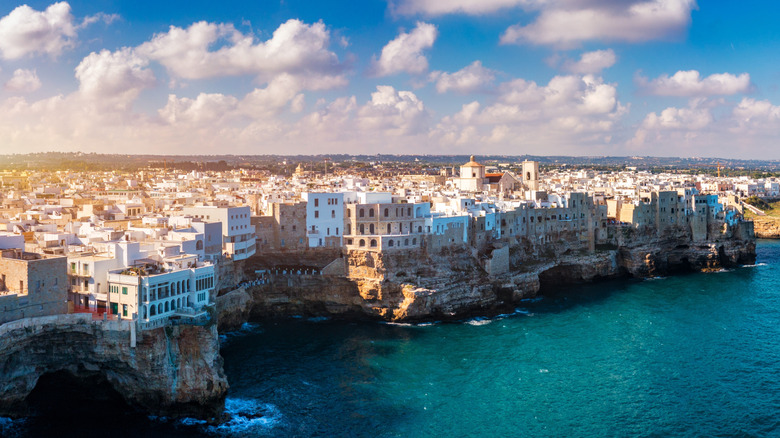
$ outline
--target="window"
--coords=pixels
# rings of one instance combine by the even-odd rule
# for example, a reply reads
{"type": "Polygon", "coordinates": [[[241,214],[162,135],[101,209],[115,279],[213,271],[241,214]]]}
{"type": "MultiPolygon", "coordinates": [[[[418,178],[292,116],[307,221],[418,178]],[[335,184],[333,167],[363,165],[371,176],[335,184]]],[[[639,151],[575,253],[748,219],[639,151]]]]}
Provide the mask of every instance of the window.
{"type": "Polygon", "coordinates": [[[332,214],[331,217],[334,218],[336,217],[335,210],[332,210],[332,214]]]}
{"type": "Polygon", "coordinates": [[[384,210],[384,217],[388,217],[389,215],[389,210],[390,209],[386,208],[384,210]]]}
{"type": "Polygon", "coordinates": [[[364,217],[365,215],[364,209],[360,209],[359,213],[359,217],[364,217]]]}
{"type": "Polygon", "coordinates": [[[314,201],[314,206],[317,207],[319,206],[318,198],[315,198],[314,201]]]}
{"type": "Polygon", "coordinates": [[[319,212],[315,210],[314,215],[315,218],[318,218],[319,216],[319,212]]]}
{"type": "Polygon", "coordinates": [[[128,308],[127,304],[123,304],[122,307],[122,315],[123,317],[127,317],[128,315],[128,308]]]}
{"type": "Polygon", "coordinates": [[[128,294],[128,290],[127,287],[122,287],[122,293],[123,295],[127,295],[128,294]]]}
{"type": "Polygon", "coordinates": [[[369,217],[374,217],[374,210],[372,207],[369,211],[369,217]]]}

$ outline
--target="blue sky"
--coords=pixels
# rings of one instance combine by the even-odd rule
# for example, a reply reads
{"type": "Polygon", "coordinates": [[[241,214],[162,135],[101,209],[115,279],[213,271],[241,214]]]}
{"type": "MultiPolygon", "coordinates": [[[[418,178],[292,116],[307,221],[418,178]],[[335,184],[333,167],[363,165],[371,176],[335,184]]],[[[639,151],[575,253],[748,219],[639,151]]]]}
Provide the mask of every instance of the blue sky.
{"type": "Polygon", "coordinates": [[[780,148],[774,146],[780,134],[780,64],[773,62],[780,44],[776,3],[676,0],[422,0],[309,2],[300,0],[237,2],[190,1],[77,1],[2,3],[0,16],[0,153],[60,150],[93,152],[287,154],[350,153],[718,156],[780,159],[780,148]]]}

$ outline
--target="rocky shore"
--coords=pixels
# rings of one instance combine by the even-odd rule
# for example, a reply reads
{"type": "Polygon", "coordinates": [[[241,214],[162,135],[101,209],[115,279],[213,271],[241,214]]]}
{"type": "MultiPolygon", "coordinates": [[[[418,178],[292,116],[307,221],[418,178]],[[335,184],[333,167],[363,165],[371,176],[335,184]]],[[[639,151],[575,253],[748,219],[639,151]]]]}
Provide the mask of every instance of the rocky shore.
{"type": "MultiPolygon", "coordinates": [[[[509,269],[496,275],[490,262],[496,258],[497,250],[479,253],[467,247],[452,248],[433,253],[425,250],[375,252],[362,250],[348,250],[331,262],[321,275],[271,275],[265,284],[233,290],[217,298],[220,330],[230,330],[249,320],[300,315],[349,319],[395,321],[422,321],[456,319],[477,315],[490,315],[513,309],[521,299],[534,297],[546,288],[617,278],[664,276],[679,271],[708,271],[755,262],[755,240],[749,223],[743,223],[730,235],[695,243],[683,229],[668,231],[659,236],[640,230],[630,230],[616,237],[616,245],[589,251],[566,244],[551,245],[553,250],[531,248],[518,244],[506,247],[509,269]]],[[[287,253],[285,262],[292,264],[287,253]]]]}
{"type": "Polygon", "coordinates": [[[129,328],[129,322],[113,321],[92,321],[91,314],[72,314],[20,320],[3,325],[0,340],[0,416],[18,417],[29,414],[27,398],[43,376],[64,372],[79,380],[87,391],[91,386],[106,383],[119,394],[129,407],[149,414],[172,417],[193,417],[217,421],[223,412],[228,385],[223,369],[216,327],[180,326],[161,328],[134,333],[129,328]]]}

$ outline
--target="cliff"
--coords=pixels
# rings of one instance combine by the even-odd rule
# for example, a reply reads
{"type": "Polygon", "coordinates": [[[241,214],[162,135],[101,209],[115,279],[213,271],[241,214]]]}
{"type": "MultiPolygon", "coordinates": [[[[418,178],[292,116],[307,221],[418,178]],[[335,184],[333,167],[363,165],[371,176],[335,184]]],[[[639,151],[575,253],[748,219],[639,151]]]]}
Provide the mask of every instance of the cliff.
{"type": "Polygon", "coordinates": [[[151,414],[173,417],[188,416],[207,419],[216,419],[222,415],[228,385],[222,366],[216,327],[187,326],[183,325],[139,332],[133,348],[129,321],[93,321],[90,314],[73,314],[20,320],[0,326],[0,416],[23,416],[28,409],[27,398],[43,375],[66,372],[83,382],[107,382],[124,400],[129,406],[151,414]]]}
{"type": "MultiPolygon", "coordinates": [[[[755,241],[752,234],[752,223],[742,223],[725,231],[717,226],[709,230],[710,239],[696,241],[684,227],[666,229],[661,233],[646,229],[621,228],[613,237],[613,243],[592,249],[584,248],[572,234],[543,245],[535,245],[529,242],[493,242],[478,250],[465,245],[434,251],[421,248],[390,251],[346,250],[335,259],[320,262],[317,274],[299,274],[295,268],[284,272],[273,270],[265,284],[238,289],[217,298],[221,328],[230,329],[249,319],[298,315],[394,321],[416,321],[454,319],[475,315],[495,314],[513,309],[521,299],[535,297],[540,289],[620,277],[647,277],[667,275],[676,271],[706,271],[755,262],[755,241]]],[[[285,265],[295,265],[294,252],[284,255],[285,265]]]]}
{"type": "Polygon", "coordinates": [[[755,216],[753,219],[756,237],[763,238],[770,238],[775,239],[780,238],[780,218],[768,216],[755,216]]]}

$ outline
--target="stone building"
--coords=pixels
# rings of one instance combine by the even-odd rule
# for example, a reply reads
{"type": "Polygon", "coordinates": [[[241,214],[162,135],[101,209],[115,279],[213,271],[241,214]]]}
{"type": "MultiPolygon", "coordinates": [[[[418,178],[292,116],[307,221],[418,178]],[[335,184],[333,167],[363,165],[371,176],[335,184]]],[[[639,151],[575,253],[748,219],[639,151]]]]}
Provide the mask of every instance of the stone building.
{"type": "Polygon", "coordinates": [[[367,248],[381,248],[386,249],[410,247],[417,247],[422,244],[422,236],[425,231],[425,216],[430,210],[430,205],[426,203],[408,204],[379,203],[375,204],[347,204],[344,221],[345,243],[346,247],[367,248]]]}
{"type": "Polygon", "coordinates": [[[53,315],[67,313],[68,309],[67,300],[67,289],[66,258],[61,256],[50,256],[25,252],[20,249],[3,250],[0,256],[0,324],[23,318],[53,315]]]}

